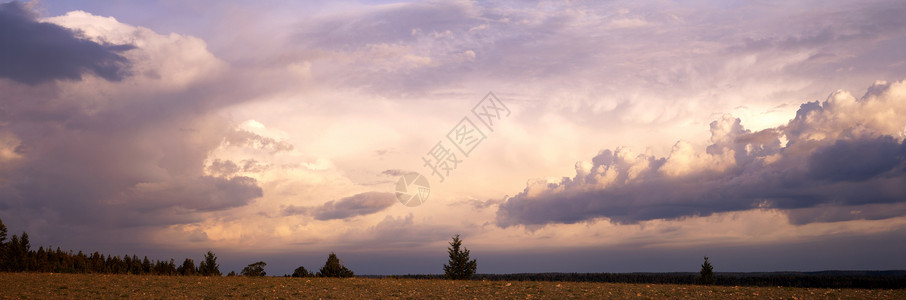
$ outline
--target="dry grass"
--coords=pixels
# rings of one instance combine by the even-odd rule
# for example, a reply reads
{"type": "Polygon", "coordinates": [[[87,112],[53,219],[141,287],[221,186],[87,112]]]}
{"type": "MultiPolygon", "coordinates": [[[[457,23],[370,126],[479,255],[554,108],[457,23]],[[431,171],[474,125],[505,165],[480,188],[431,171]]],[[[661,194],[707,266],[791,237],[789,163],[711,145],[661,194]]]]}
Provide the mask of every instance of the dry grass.
{"type": "Polygon", "coordinates": [[[404,279],[366,279],[288,278],[275,277],[259,278],[231,277],[185,277],[24,273],[0,273],[0,298],[66,298],[135,298],[148,299],[171,298],[282,298],[339,299],[486,299],[490,298],[513,299],[664,298],[685,298],[744,299],[748,298],[795,299],[906,299],[906,290],[826,289],[785,288],[765,287],[713,287],[681,285],[614,284],[610,283],[473,281],[424,280],[404,279]]]}

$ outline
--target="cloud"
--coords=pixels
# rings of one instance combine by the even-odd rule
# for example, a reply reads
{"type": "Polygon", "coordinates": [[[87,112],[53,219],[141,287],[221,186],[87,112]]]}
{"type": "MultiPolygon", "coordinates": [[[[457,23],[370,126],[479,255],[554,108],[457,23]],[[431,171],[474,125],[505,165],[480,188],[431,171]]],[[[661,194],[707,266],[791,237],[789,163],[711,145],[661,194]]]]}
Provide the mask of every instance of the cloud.
{"type": "Polygon", "coordinates": [[[398,177],[403,175],[409,173],[409,172],[398,169],[389,169],[382,171],[381,174],[382,175],[394,177],[398,177]]]}
{"type": "Polygon", "coordinates": [[[281,210],[281,214],[282,216],[303,215],[308,215],[311,210],[311,208],[307,207],[292,205],[288,205],[290,206],[283,207],[281,210]]]}
{"type": "Polygon", "coordinates": [[[319,207],[312,209],[313,216],[318,220],[344,219],[359,216],[372,214],[383,210],[391,206],[397,202],[393,193],[375,192],[367,192],[343,198],[336,201],[330,201],[319,207]]]}
{"type": "Polygon", "coordinates": [[[216,211],[246,205],[253,199],[263,196],[263,190],[257,186],[257,181],[251,177],[238,176],[227,179],[219,177],[202,176],[198,178],[177,179],[173,181],[165,182],[139,183],[126,192],[122,201],[134,202],[133,206],[141,207],[146,209],[164,206],[174,206],[199,211],[216,211]]]}
{"type": "Polygon", "coordinates": [[[256,149],[260,149],[269,151],[273,153],[284,151],[290,151],[293,149],[293,145],[285,141],[277,140],[273,138],[267,137],[242,129],[237,129],[227,136],[224,142],[228,145],[243,147],[250,147],[256,149]]]}
{"type": "Polygon", "coordinates": [[[795,118],[785,125],[754,132],[744,129],[739,119],[727,116],[711,123],[711,143],[704,152],[698,152],[688,142],[677,142],[669,156],[660,158],[647,154],[637,154],[628,149],[605,150],[588,162],[577,162],[575,177],[552,182],[541,180],[530,181],[524,191],[508,199],[498,207],[496,223],[503,227],[519,225],[536,226],[554,223],[575,223],[603,218],[615,223],[628,224],[657,219],[671,219],[761,208],[788,210],[791,223],[797,224],[864,219],[875,219],[902,216],[906,189],[902,184],[906,178],[906,112],[906,80],[894,83],[876,82],[860,100],[843,91],[832,93],[826,101],[802,104],[795,118]],[[782,146],[781,138],[789,140],[782,146]]]}
{"type": "MultiPolygon", "coordinates": [[[[112,18],[96,16],[80,11],[46,19],[47,23],[39,23],[17,3],[2,5],[3,20],[19,27],[0,27],[2,32],[23,39],[17,28],[36,28],[53,47],[68,47],[91,54],[85,57],[60,55],[49,61],[59,64],[27,79],[45,83],[41,85],[22,84],[9,80],[0,80],[0,154],[0,205],[4,218],[52,241],[69,241],[75,246],[95,242],[107,235],[130,230],[128,237],[139,241],[149,229],[203,221],[206,215],[245,206],[264,195],[258,181],[239,172],[254,172],[259,166],[253,161],[230,162],[222,161],[205,173],[205,163],[210,153],[229,140],[250,151],[278,151],[291,146],[252,134],[237,134],[229,121],[215,113],[226,106],[248,100],[248,92],[237,85],[243,78],[222,71],[230,68],[210,53],[201,39],[177,34],[160,35],[149,29],[121,23],[112,18]],[[133,73],[124,77],[117,75],[125,68],[105,69],[125,61],[114,57],[107,43],[126,44],[136,45],[122,55],[133,73]],[[78,79],[81,73],[71,73],[78,68],[98,74],[78,79]],[[78,42],[61,38],[61,32],[69,34],[70,40],[78,32],[78,42]],[[53,229],[40,224],[54,224],[53,229]],[[58,228],[80,228],[68,231],[58,228]]],[[[32,53],[4,52],[3,57],[31,64],[32,53]]],[[[4,47],[20,47],[4,40],[4,47]]]]}
{"type": "Polygon", "coordinates": [[[0,77],[32,85],[57,80],[81,80],[84,73],[92,73],[107,80],[118,81],[129,75],[130,62],[119,53],[135,48],[131,45],[122,45],[102,44],[86,39],[78,32],[58,25],[37,20],[36,15],[18,1],[0,4],[0,44],[2,44],[0,59],[0,77]]]}

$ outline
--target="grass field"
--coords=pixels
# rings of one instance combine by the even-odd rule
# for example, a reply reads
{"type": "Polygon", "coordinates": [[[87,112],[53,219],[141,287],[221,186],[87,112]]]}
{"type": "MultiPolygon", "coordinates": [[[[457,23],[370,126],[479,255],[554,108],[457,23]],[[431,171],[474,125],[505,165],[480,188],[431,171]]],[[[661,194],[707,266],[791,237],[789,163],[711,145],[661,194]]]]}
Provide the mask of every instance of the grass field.
{"type": "Polygon", "coordinates": [[[794,299],[906,299],[906,290],[826,289],[785,288],[767,287],[709,287],[703,286],[557,282],[454,281],[446,280],[296,278],[272,277],[257,278],[237,277],[176,277],[154,276],[28,273],[0,273],[0,298],[63,298],[67,299],[100,298],[132,298],[149,299],[172,298],[284,298],[337,299],[477,299],[499,298],[510,299],[621,298],[686,298],[745,299],[749,298],[794,299]]]}

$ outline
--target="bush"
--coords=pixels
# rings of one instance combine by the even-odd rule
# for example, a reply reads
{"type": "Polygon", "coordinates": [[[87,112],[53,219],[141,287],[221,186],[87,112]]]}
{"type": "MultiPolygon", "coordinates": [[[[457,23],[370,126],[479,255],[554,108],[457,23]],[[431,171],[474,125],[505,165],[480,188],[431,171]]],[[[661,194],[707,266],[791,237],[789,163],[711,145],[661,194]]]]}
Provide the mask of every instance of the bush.
{"type": "Polygon", "coordinates": [[[261,261],[254,263],[250,264],[241,271],[241,275],[251,277],[266,276],[266,272],[264,270],[264,266],[266,266],[266,262],[261,261]]]}
{"type": "Polygon", "coordinates": [[[299,266],[299,267],[295,269],[292,275],[292,277],[311,277],[314,275],[308,271],[304,266],[299,266]]]}

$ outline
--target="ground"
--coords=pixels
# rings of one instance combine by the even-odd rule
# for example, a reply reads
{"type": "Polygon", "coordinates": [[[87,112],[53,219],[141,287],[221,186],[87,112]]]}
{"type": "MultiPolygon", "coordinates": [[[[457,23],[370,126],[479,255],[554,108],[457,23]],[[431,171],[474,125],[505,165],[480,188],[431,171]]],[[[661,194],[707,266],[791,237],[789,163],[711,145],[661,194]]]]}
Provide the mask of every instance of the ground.
{"type": "Polygon", "coordinates": [[[296,278],[274,277],[255,278],[239,277],[220,277],[119,275],[25,273],[0,273],[0,298],[68,298],[136,298],[145,299],[174,298],[247,298],[374,299],[482,299],[495,298],[510,299],[627,298],[701,298],[724,299],[731,298],[814,299],[906,299],[906,290],[829,289],[764,287],[714,287],[687,285],[626,284],[604,283],[548,282],[465,281],[400,279],[372,279],[296,278]]]}

